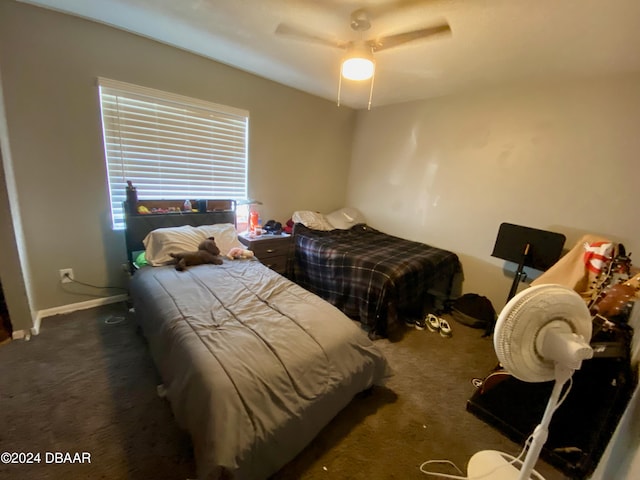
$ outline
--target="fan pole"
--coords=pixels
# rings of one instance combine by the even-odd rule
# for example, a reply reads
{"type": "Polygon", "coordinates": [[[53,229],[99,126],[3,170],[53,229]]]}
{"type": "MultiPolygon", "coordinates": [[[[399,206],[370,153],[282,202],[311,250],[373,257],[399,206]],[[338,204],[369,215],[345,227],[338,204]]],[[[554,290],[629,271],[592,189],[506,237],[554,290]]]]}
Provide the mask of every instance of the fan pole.
{"type": "Polygon", "coordinates": [[[532,472],[541,452],[543,446],[547,439],[549,431],[549,425],[560,398],[564,386],[573,373],[572,369],[556,365],[556,379],[546,408],[541,422],[535,429],[532,435],[532,441],[520,471],[519,480],[529,480],[532,472]]]}
{"type": "Polygon", "coordinates": [[[528,242],[524,247],[521,259],[516,272],[512,285],[511,289],[508,295],[507,302],[516,294],[519,284],[522,279],[527,274],[524,274],[524,265],[529,254],[530,246],[528,242]]]}
{"type": "MultiPolygon", "coordinates": [[[[525,263],[529,254],[531,247],[530,243],[526,243],[523,249],[519,264],[515,273],[513,281],[507,299],[507,304],[516,294],[520,283],[526,276],[524,269],[525,263]]],[[[495,326],[495,321],[491,321],[487,326],[483,335],[483,337],[489,336],[493,333],[495,326]]]]}

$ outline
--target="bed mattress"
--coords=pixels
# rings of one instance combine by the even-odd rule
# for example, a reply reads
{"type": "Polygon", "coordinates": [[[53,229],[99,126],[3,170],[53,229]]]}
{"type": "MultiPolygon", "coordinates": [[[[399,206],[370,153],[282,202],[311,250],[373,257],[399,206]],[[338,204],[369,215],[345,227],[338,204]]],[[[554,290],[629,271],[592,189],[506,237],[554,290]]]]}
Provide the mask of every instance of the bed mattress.
{"type": "Polygon", "coordinates": [[[191,435],[200,480],[221,479],[263,479],[276,472],[306,446],[328,422],[360,392],[385,381],[390,372],[387,362],[360,327],[333,306],[254,260],[225,260],[222,265],[200,265],[179,273],[172,267],[144,267],[132,277],[130,289],[137,317],[165,387],[175,418],[191,435]]]}
{"type": "Polygon", "coordinates": [[[406,313],[412,315],[424,315],[424,309],[428,302],[428,295],[435,293],[446,299],[450,294],[455,275],[462,271],[457,255],[450,251],[386,234],[363,224],[344,230],[319,231],[310,229],[297,223],[294,230],[294,251],[293,278],[297,283],[315,293],[341,310],[349,316],[358,320],[373,334],[385,336],[389,328],[388,322],[395,320],[391,313],[406,313]]]}

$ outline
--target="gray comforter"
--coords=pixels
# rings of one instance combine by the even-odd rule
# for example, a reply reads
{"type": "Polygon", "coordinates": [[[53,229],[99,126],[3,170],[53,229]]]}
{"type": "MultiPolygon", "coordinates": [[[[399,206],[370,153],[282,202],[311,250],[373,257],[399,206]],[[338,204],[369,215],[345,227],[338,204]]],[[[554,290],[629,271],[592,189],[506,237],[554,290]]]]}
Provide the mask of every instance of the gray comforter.
{"type": "Polygon", "coordinates": [[[351,401],[355,394],[383,381],[390,373],[385,359],[360,328],[333,306],[253,260],[226,261],[222,265],[200,265],[179,273],[171,267],[146,267],[135,273],[129,286],[137,315],[154,360],[163,380],[172,409],[179,424],[191,434],[200,480],[228,478],[258,480],[273,474],[302,450],[337,413],[351,401]]]}

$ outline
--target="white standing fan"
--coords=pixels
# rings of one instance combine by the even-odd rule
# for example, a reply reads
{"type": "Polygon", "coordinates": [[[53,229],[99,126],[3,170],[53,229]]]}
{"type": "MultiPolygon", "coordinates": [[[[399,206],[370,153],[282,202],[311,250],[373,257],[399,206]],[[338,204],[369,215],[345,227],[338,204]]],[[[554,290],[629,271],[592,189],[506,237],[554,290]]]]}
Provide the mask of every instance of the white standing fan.
{"type": "Polygon", "coordinates": [[[494,346],[498,359],[506,371],[518,379],[527,382],[541,382],[556,380],[541,422],[533,432],[525,460],[520,462],[501,452],[490,450],[478,452],[468,462],[467,479],[516,480],[545,479],[533,468],[547,439],[551,417],[559,404],[563,387],[577,369],[581,367],[582,361],[594,355],[589,343],[592,331],[591,316],[584,300],[572,289],[560,285],[546,284],[527,288],[509,301],[499,315],[494,332],[494,346]]]}

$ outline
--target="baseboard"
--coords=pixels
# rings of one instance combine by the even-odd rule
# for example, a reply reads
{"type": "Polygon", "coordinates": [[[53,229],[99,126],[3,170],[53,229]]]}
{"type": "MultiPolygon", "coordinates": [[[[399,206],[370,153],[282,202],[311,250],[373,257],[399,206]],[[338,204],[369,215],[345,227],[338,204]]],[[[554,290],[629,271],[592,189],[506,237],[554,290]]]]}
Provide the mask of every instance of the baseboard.
{"type": "MultiPolygon", "coordinates": [[[[125,301],[129,298],[127,294],[121,294],[113,296],[100,298],[72,304],[65,305],[48,309],[38,311],[36,317],[35,321],[30,333],[37,336],[39,333],[42,319],[56,315],[70,313],[75,311],[87,309],[119,302],[125,301]]],[[[30,336],[24,333],[24,330],[20,338],[30,336]]]]}

